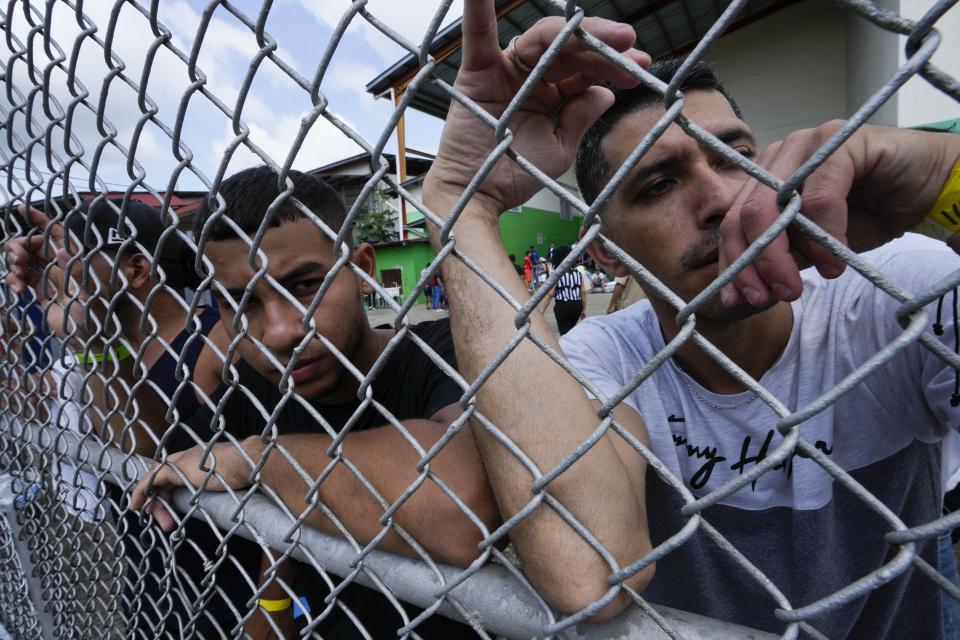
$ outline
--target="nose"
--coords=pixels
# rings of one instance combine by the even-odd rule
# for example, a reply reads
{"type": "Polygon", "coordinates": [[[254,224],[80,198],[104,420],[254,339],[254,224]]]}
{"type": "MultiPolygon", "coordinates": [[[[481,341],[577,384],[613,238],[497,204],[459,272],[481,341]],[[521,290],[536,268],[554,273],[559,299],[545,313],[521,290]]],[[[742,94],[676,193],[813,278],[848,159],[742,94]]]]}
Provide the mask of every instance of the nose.
{"type": "Polygon", "coordinates": [[[261,342],[275,355],[282,356],[287,356],[299,343],[305,335],[302,324],[303,316],[293,305],[278,297],[264,304],[262,316],[265,325],[261,342]]]}
{"type": "Polygon", "coordinates": [[[701,167],[700,184],[700,205],[697,209],[697,226],[702,229],[714,229],[718,227],[731,207],[737,194],[747,177],[742,171],[726,167],[719,169],[706,163],[701,167]]]}

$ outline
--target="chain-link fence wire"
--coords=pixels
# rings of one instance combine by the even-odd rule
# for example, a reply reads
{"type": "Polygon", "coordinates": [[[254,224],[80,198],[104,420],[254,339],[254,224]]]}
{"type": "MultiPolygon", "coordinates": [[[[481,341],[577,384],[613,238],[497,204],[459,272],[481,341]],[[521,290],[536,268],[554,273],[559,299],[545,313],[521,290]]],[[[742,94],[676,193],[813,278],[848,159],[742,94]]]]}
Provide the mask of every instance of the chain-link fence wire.
{"type": "MultiPolygon", "coordinates": [[[[101,236],[98,245],[45,266],[39,302],[3,291],[2,467],[15,478],[19,496],[46,482],[60,503],[17,512],[36,567],[30,572],[4,572],[5,624],[21,637],[35,637],[38,614],[23,596],[32,575],[55,637],[240,637],[259,616],[256,600],[272,589],[296,598],[296,584],[281,575],[284,560],[298,558],[298,573],[314,572],[324,586],[322,604],[303,614],[299,633],[318,635],[335,618],[367,638],[378,621],[344,594],[354,582],[373,588],[395,613],[400,637],[419,637],[424,624],[439,612],[469,622],[481,638],[497,632],[522,638],[568,631],[626,591],[648,623],[674,638],[692,630],[681,616],[655,608],[621,582],[678,548],[698,530],[712,539],[777,602],[787,636],[820,634],[805,621],[862,596],[915,567],[956,599],[960,592],[917,555],[916,543],[950,532],[960,516],[951,515],[912,529],[798,433],[797,427],[916,340],[958,369],[959,357],[923,331],[928,322],[922,308],[960,284],[959,272],[925,293],[904,291],[801,214],[796,188],[910,78],[917,75],[957,100],[960,84],[928,62],[942,39],[934,24],[953,3],[940,1],[915,23],[865,2],[839,3],[882,29],[907,36],[905,63],[824,147],[787,180],[779,180],[683,116],[682,79],[745,6],[746,0],[732,1],[668,85],[579,28],[584,14],[571,2],[547,3],[568,22],[502,116],[494,118],[433,74],[437,63],[428,52],[451,2],[441,2],[420,44],[409,41],[355,1],[343,15],[311,79],[283,59],[266,26],[273,2],[248,15],[227,1],[207,4],[192,49],[183,49],[160,19],[160,3],[116,2],[106,25],[90,20],[82,2],[10,2],[2,15],[8,58],[4,62],[4,240],[39,238],[51,258],[59,227],[79,215],[80,191],[102,201],[111,191],[99,174],[109,153],[124,158],[127,177],[122,202],[111,205],[122,220],[133,192],[146,192],[159,201],[166,229],[151,259],[152,292],[145,301],[136,299],[101,236]],[[696,312],[790,224],[827,248],[899,302],[905,332],[814,404],[793,412],[695,331],[696,312]],[[499,142],[473,185],[505,154],[585,216],[586,233],[546,284],[528,301],[518,300],[457,250],[451,229],[476,188],[469,188],[447,219],[440,219],[391,176],[383,151],[412,97],[431,82],[490,126],[499,142]],[[684,302],[600,231],[596,213],[671,123],[778,193],[782,212],[776,223],[702,293],[684,302]],[[808,456],[885,520],[897,551],[887,563],[817,602],[793,602],[703,517],[702,512],[781,464],[796,451],[808,456]],[[664,97],[665,114],[615,174],[594,203],[588,206],[511,149],[510,121],[567,38],[578,38],[664,97]],[[649,450],[613,419],[611,411],[684,344],[692,340],[777,413],[783,440],[766,458],[734,480],[697,499],[649,450]],[[607,398],[529,328],[529,317],[583,249],[599,239],[638,279],[676,308],[681,332],[617,394],[607,398]],[[550,494],[549,485],[609,430],[624,438],[682,499],[689,524],[643,558],[621,568],[590,533],[550,494]],[[594,436],[553,470],[537,469],[525,452],[475,409],[475,394],[515,348],[530,340],[604,402],[594,436]],[[304,321],[297,355],[317,341],[334,354],[359,384],[357,408],[339,428],[314,410],[315,431],[327,436],[325,469],[314,476],[301,463],[304,452],[285,447],[277,417],[288,404],[310,407],[291,380],[297,357],[284,361],[248,332],[248,302],[262,282],[283,296],[304,321]],[[477,380],[466,380],[411,327],[410,311],[444,260],[461,260],[516,309],[517,334],[477,380]],[[610,562],[610,589],[603,599],[566,618],[553,613],[498,545],[538,507],[552,509],[610,562]],[[322,82],[349,26],[364,21],[418,57],[421,66],[377,140],[367,140],[333,112],[322,82]],[[395,302],[377,281],[350,261],[350,232],[365,200],[384,181],[440,228],[440,251],[402,302],[395,302]],[[533,478],[530,504],[492,530],[430,465],[467,422],[490,433],[525,465],[533,478]],[[331,228],[294,197],[289,171],[313,126],[324,119],[369,153],[372,174],[340,228],[331,228]],[[204,255],[212,224],[227,220],[219,187],[238,149],[249,151],[275,172],[278,194],[256,234],[240,232],[253,274],[241,293],[221,287],[214,264],[204,255]],[[437,442],[427,447],[371,393],[379,373],[403,342],[410,341],[462,388],[461,413],[437,442]],[[340,271],[347,269],[377,293],[396,314],[395,333],[367,373],[359,372],[316,327],[315,314],[340,271]],[[309,301],[292,296],[268,271],[263,239],[281,207],[295,207],[334,244],[337,259],[309,301]],[[475,526],[479,542],[476,558],[464,569],[445,566],[397,522],[396,514],[413,495],[428,486],[439,491],[475,526]],[[308,96],[312,105],[286,157],[273,157],[253,141],[243,112],[253,82],[266,66],[283,73],[308,96]],[[152,518],[129,510],[131,491],[153,460],[166,463],[170,434],[178,430],[203,450],[205,481],[174,494],[171,509],[179,513],[173,533],[163,533],[152,518]],[[341,446],[365,412],[375,410],[417,455],[416,477],[400,495],[389,499],[341,446]],[[226,12],[253,35],[259,48],[232,104],[216,94],[197,60],[213,13],[226,12]],[[257,457],[249,459],[249,487],[214,495],[201,489],[218,478],[213,447],[224,443],[242,448],[220,416],[236,393],[264,418],[257,457]],[[177,347],[152,314],[150,303],[163,293],[178,301],[186,321],[181,328],[220,358],[225,395],[201,389],[177,347]],[[234,133],[212,179],[202,174],[184,136],[186,113],[200,101],[229,119],[234,133]],[[379,504],[378,531],[362,538],[319,495],[333,473],[346,472],[379,504]],[[183,174],[191,174],[209,191],[213,214],[197,240],[179,226],[170,201],[183,174]],[[235,357],[242,344],[253,344],[278,372],[280,400],[269,406],[242,385],[235,357]],[[173,117],[163,114],[147,91],[161,50],[179,61],[191,81],[173,117]],[[132,75],[112,47],[119,15],[136,12],[154,36],[140,75],[132,75]],[[171,287],[157,257],[174,235],[193,250],[203,281],[189,298],[171,287]],[[213,290],[233,311],[232,338],[220,345],[201,330],[200,301],[213,290]],[[137,156],[146,128],[167,137],[176,163],[168,176],[149,176],[137,156]],[[123,90],[135,92],[140,115],[128,142],[111,123],[107,95],[123,90]],[[263,478],[267,461],[282,458],[302,483],[301,500],[291,505],[263,478]],[[176,408],[183,394],[194,394],[214,415],[207,434],[196,431],[176,408]],[[146,362],[151,346],[175,360],[175,386],[165,389],[150,376],[146,362]],[[77,75],[78,58],[101,54],[108,69],[98,93],[88,89],[77,75]],[[133,342],[116,309],[126,302],[137,306],[142,341],[133,342]],[[389,536],[402,538],[416,561],[384,555],[374,547],[389,536]],[[482,602],[491,583],[531,607],[526,609],[482,602]],[[166,431],[148,423],[149,392],[164,399],[166,431]],[[76,22],[76,39],[60,43],[52,36],[54,19],[76,22]],[[346,543],[322,536],[308,526],[319,513],[346,543]],[[41,209],[51,222],[34,229],[19,204],[41,209]],[[134,353],[128,360],[89,356],[123,348],[134,353]],[[92,132],[77,129],[84,116],[96,125],[92,149],[84,144],[92,132]],[[187,523],[196,522],[209,538],[203,546],[187,523]],[[488,583],[490,564],[499,565],[497,582],[488,583]],[[241,538],[253,541],[253,551],[238,551],[241,538]],[[246,561],[266,558],[262,571],[246,561]],[[399,567],[417,579],[397,577],[399,567]]],[[[136,240],[120,223],[125,248],[136,240]]]]}

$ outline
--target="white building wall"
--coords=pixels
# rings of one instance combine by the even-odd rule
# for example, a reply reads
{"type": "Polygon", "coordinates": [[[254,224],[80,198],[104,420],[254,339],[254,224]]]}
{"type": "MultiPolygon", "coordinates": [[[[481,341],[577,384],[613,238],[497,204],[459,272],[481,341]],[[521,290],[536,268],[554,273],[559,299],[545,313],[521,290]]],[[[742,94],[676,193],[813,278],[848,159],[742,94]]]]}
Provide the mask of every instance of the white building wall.
{"type": "Polygon", "coordinates": [[[723,37],[713,45],[705,58],[714,65],[721,80],[734,96],[762,146],[782,138],[794,130],[818,125],[827,120],[847,117],[847,73],[846,12],[828,4],[825,0],[807,0],[786,8],[723,37]]]}
{"type": "MultiPolygon", "coordinates": [[[[868,20],[850,12],[847,18],[848,90],[848,110],[850,116],[888,81],[895,72],[899,59],[898,51],[902,48],[897,35],[880,28],[868,20]]],[[[891,98],[879,109],[869,121],[874,124],[896,126],[899,122],[898,98],[891,98]]],[[[899,0],[877,0],[876,4],[883,9],[896,12],[899,10],[899,0]]],[[[902,90],[910,90],[910,86],[905,86],[902,90]]]]}
{"type": "MultiPolygon", "coordinates": [[[[552,192],[546,189],[542,189],[528,201],[524,204],[526,206],[548,211],[560,211],[560,199],[552,192]]],[[[576,178],[574,169],[572,166],[569,170],[557,179],[558,182],[568,187],[579,195],[576,185],[576,178]]]]}
{"type": "MultiPolygon", "coordinates": [[[[918,76],[908,81],[898,96],[899,126],[915,126],[960,118],[960,104],[941,93],[918,76]]],[[[932,59],[932,63],[956,79],[960,80],[960,8],[956,4],[937,21],[937,27],[942,37],[941,43],[932,59]]],[[[900,0],[900,14],[916,21],[934,4],[931,0],[900,0]]],[[[905,45],[906,37],[900,35],[897,48],[900,64],[906,61],[905,45]]]]}

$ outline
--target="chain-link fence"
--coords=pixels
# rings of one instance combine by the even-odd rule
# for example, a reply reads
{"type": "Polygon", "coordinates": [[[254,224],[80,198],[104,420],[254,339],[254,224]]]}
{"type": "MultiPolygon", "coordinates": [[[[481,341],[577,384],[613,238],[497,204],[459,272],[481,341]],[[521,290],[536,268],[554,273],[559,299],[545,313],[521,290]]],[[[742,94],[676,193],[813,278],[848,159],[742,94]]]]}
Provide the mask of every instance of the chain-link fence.
{"type": "MultiPolygon", "coordinates": [[[[0,11],[4,25],[3,106],[4,273],[31,285],[24,291],[3,287],[0,408],[0,562],[0,620],[13,637],[541,637],[766,637],[761,632],[652,603],[624,583],[692,545],[712,545],[734,575],[715,589],[737,593],[745,581],[788,636],[824,637],[817,623],[911,577],[958,600],[960,592],[921,549],[953,530],[957,514],[914,522],[870,492],[862,475],[804,434],[804,425],[907,350],[921,351],[960,371],[960,356],[929,330],[928,304],[955,305],[960,271],[913,291],[803,217],[796,189],[911,78],[918,77],[960,101],[960,84],[929,62],[943,37],[934,26],[954,2],[940,1],[914,22],[869,3],[845,0],[839,4],[881,29],[907,36],[905,61],[891,78],[788,179],[778,178],[684,115],[683,80],[749,2],[730,1],[669,83],[654,78],[631,59],[580,28],[585,15],[574,2],[541,1],[567,22],[503,112],[495,118],[455,87],[435,77],[438,61],[428,53],[452,2],[441,2],[420,44],[409,41],[357,1],[343,13],[311,78],[299,74],[267,27],[284,6],[267,1],[246,13],[237,3],[209,2],[189,49],[163,24],[163,3],[115,2],[104,24],[91,19],[83,1],[10,2],[0,11]],[[821,244],[899,306],[895,316],[905,327],[810,402],[798,406],[749,374],[697,332],[697,314],[788,226],[821,244]],[[495,131],[497,144],[480,170],[484,175],[505,155],[585,217],[584,234],[546,283],[526,301],[459,249],[452,230],[481,183],[470,184],[452,211],[433,211],[391,173],[383,151],[412,98],[425,86],[436,87],[495,131]],[[612,242],[597,215],[671,124],[780,195],[781,214],[736,261],[689,301],[669,289],[642,260],[612,242]],[[511,148],[513,118],[571,37],[664,97],[665,111],[589,205],[511,148]],[[860,519],[843,526],[879,530],[887,543],[873,566],[853,568],[844,584],[811,600],[792,600],[795,585],[776,583],[752,549],[739,548],[712,518],[735,494],[800,462],[826,473],[860,519]],[[614,411],[687,345],[696,345],[770,412],[763,425],[778,437],[736,475],[701,492],[614,417],[614,411]],[[611,394],[572,364],[530,322],[547,296],[595,240],[676,313],[678,331],[611,394]],[[655,540],[651,550],[620,564],[569,508],[550,493],[554,481],[585,463],[596,443],[618,437],[671,495],[684,526],[655,540]],[[478,396],[518,348],[532,344],[601,401],[591,436],[549,468],[537,468],[537,454],[515,443],[516,425],[496,424],[479,409],[478,396]],[[419,58],[420,67],[374,141],[334,112],[324,84],[348,27],[363,22],[419,58]],[[507,543],[532,515],[549,509],[609,566],[609,588],[581,610],[560,613],[536,592],[507,543]],[[460,374],[452,353],[472,350],[441,323],[411,323],[411,312],[436,276],[453,262],[464,265],[513,308],[515,332],[472,380],[460,374]],[[433,224],[436,257],[399,301],[377,280],[371,254],[351,240],[364,203],[385,184],[433,224]],[[324,121],[367,153],[371,173],[354,205],[337,217],[325,190],[290,169],[313,129],[324,121]],[[284,156],[256,144],[245,115],[260,73],[284,75],[311,104],[284,156]],[[257,42],[246,75],[228,101],[198,63],[211,20],[226,14],[257,42]],[[526,503],[503,518],[498,513],[471,432],[509,453],[528,475],[526,503]],[[199,171],[189,137],[196,108],[230,121],[231,132],[212,178],[199,171]],[[132,18],[154,38],[132,71],[113,46],[132,18]],[[187,75],[186,91],[165,111],[151,95],[151,80],[174,69],[187,75]],[[112,94],[136,99],[132,135],[124,138],[111,123],[112,94]],[[375,292],[396,315],[387,329],[370,327],[360,300],[375,292]],[[267,166],[231,183],[231,161],[241,150],[267,166]],[[624,595],[633,605],[615,620],[595,625],[586,620],[624,595]],[[88,58],[103,58],[102,86],[86,87],[77,69],[88,58]],[[140,157],[156,153],[164,139],[169,172],[154,176],[140,157]],[[184,175],[202,185],[192,208],[175,194],[184,175]],[[126,177],[102,177],[110,158],[119,158],[126,177]],[[233,215],[244,203],[256,214],[247,221],[233,215]]],[[[779,540],[772,555],[805,545],[815,554],[832,540],[779,540]]]]}

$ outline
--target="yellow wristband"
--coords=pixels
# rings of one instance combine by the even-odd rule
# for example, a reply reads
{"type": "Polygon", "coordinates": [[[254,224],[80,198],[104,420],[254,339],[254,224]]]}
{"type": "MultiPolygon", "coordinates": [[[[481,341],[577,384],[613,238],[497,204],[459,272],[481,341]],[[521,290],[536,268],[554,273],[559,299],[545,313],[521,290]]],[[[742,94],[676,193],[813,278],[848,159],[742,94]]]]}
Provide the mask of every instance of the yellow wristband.
{"type": "Polygon", "coordinates": [[[292,606],[292,599],[288,597],[281,599],[259,599],[258,602],[261,607],[267,611],[272,613],[286,610],[292,606]]]}
{"type": "Polygon", "coordinates": [[[115,348],[110,347],[106,353],[90,353],[86,355],[81,351],[74,354],[79,365],[91,365],[95,363],[100,363],[106,360],[110,360],[114,362],[119,362],[131,356],[131,352],[125,346],[121,345],[115,348]]]}
{"type": "Polygon", "coordinates": [[[960,232],[960,161],[958,161],[931,209],[921,221],[910,230],[933,238],[945,241],[955,233],[960,232]]]}

